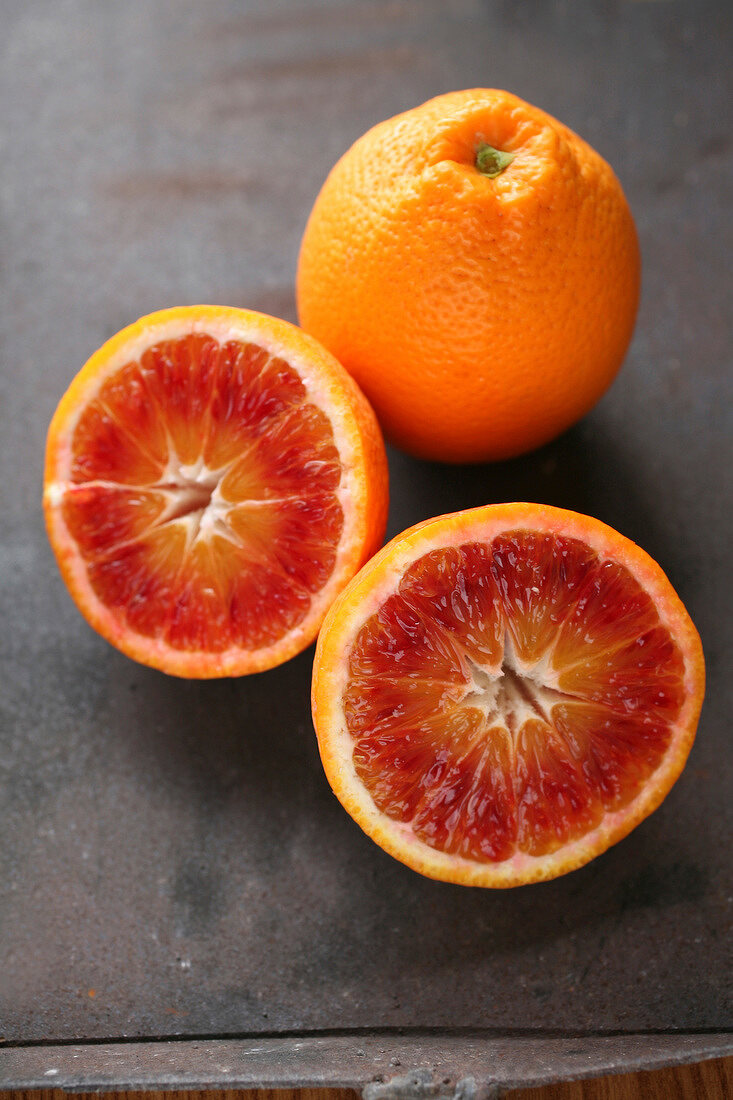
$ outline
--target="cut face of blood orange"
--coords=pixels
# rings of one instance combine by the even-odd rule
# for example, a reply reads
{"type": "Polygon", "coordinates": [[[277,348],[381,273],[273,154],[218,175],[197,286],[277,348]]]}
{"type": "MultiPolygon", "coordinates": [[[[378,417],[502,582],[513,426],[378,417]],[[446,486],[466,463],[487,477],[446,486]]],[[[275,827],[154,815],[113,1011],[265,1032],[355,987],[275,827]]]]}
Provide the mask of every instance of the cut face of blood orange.
{"type": "Polygon", "coordinates": [[[383,538],[387,501],[387,477],[383,443],[369,405],[338,363],[314,341],[287,323],[245,310],[198,306],[163,311],[140,320],[109,341],[83,368],[60,403],[48,433],[44,500],[49,536],[70,593],[92,626],[129,656],[170,673],[192,677],[236,675],[272,667],[303,649],[315,636],[329,604],[383,538]]]}
{"type": "Polygon", "coordinates": [[[627,834],[662,801],[682,769],[694,737],[704,691],[704,666],[700,640],[685,610],[660,568],[633,543],[592,518],[540,505],[514,504],[490,506],[429,521],[398,537],[364,567],[331,608],[319,637],[313,679],[313,714],[323,762],[334,792],[365,831],[392,855],[428,876],[471,885],[510,886],[550,878],[581,866],[627,834]]]}

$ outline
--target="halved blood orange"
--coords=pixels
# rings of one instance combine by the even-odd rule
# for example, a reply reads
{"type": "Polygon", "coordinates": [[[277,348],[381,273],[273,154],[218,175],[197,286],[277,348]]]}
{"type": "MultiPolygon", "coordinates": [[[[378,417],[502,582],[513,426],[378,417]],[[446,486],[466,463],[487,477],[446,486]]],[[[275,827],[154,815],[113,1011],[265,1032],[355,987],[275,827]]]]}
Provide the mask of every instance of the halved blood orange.
{"type": "Polygon", "coordinates": [[[389,853],[427,876],[470,885],[504,887],[548,879],[581,866],[622,838],[659,805],[682,770],[693,741],[704,692],[704,665],[700,639],[683,605],[659,566],[640,548],[596,519],[543,505],[493,505],[427,521],[400,535],[366,565],[331,607],[318,639],[313,680],[313,716],[325,771],[335,793],[358,824],[389,853]]]}
{"type": "Polygon", "coordinates": [[[269,668],[296,654],[314,639],[329,604],[383,539],[387,504],[387,470],[382,438],[369,404],[344,370],[317,342],[286,322],[254,312],[218,306],[196,306],[165,310],[143,318],[108,341],[84,366],[61,401],[49,428],[43,498],[49,536],[67,587],[90,624],[127,655],[166,672],[188,677],[239,675],[269,668]]]}

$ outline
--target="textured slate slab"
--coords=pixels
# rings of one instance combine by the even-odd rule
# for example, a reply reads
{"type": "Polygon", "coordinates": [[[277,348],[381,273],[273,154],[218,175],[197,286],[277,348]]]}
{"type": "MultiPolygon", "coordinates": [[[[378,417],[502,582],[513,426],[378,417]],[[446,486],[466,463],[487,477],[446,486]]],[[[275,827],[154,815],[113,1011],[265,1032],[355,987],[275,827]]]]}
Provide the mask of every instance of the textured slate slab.
{"type": "Polygon", "coordinates": [[[723,1034],[568,1037],[494,1036],[473,1032],[391,1034],[270,1036],[253,1039],[177,1040],[107,1044],[0,1048],[0,1080],[6,1088],[64,1088],[76,1091],[167,1088],[354,1088],[363,1090],[364,1100],[488,1100],[508,1089],[559,1080],[578,1079],[705,1060],[731,1049],[729,1038],[723,1034]]]}
{"type": "Polygon", "coordinates": [[[0,1033],[7,1042],[297,1032],[322,1028],[477,1027],[553,1030],[721,1029],[730,1026],[730,609],[730,322],[724,276],[731,249],[730,5],[723,3],[555,3],[406,0],[255,2],[4,0],[0,46],[2,266],[0,336],[0,609],[3,688],[0,713],[0,1033]],[[42,529],[40,486],[45,429],[59,395],[88,354],[122,325],[153,308],[201,300],[246,305],[294,318],[293,277],[299,239],[313,198],[332,162],[368,125],[441,91],[467,85],[505,86],[556,114],[593,143],[615,165],[637,217],[644,259],[644,293],[637,331],[626,366],[610,393],[583,423],[540,452],[504,465],[445,470],[391,452],[391,534],[428,515],[492,501],[534,499],[593,513],[643,545],[665,568],[700,628],[708,662],[710,690],[687,771],[661,809],[622,844],[566,879],[507,893],[473,891],[426,881],[391,860],[362,835],[331,796],[320,768],[307,705],[312,651],[272,673],[234,682],[183,683],[135,666],[88,630],[63,589],[42,529]]]}

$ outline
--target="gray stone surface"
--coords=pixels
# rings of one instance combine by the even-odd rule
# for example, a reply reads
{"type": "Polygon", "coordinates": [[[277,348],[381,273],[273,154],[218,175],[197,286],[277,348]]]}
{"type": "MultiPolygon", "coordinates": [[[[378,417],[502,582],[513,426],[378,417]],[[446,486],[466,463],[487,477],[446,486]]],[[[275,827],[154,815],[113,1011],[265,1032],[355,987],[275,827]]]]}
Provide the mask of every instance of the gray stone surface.
{"type": "Polygon", "coordinates": [[[730,1025],[731,647],[730,312],[725,279],[731,251],[730,7],[726,2],[681,4],[358,0],[349,3],[156,0],[6,0],[1,4],[0,361],[0,653],[0,1033],[7,1041],[288,1032],[325,1028],[450,1027],[576,1031],[725,1028],[730,1025]],[[440,468],[390,452],[393,497],[390,534],[430,515],[491,501],[538,500],[595,514],[644,546],[667,571],[700,629],[708,663],[708,696],[689,766],[663,806],[625,841],[586,868],[561,880],[508,892],[469,890],[425,880],[389,858],[361,834],[334,799],[322,774],[309,715],[310,650],[279,670],[238,681],[188,684],[136,666],[89,630],[66,594],[44,534],[39,500],[45,431],[56,401],[87,356],[115,330],[153,308],[199,301],[246,305],[294,319],[293,280],[299,239],[311,204],[333,160],[369,125],[446,89],[474,85],[507,87],[566,121],[607,156],[622,180],[638,222],[644,262],[642,310],[627,363],[609,394],[581,424],[541,452],[496,467],[440,468]]]}

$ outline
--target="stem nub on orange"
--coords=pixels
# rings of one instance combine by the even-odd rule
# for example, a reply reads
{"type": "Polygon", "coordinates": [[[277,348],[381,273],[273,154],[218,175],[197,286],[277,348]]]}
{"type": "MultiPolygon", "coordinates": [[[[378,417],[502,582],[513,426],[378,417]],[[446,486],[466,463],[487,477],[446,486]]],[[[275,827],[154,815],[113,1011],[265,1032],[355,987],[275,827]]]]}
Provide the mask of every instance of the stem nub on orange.
{"type": "Polygon", "coordinates": [[[313,716],[325,771],[335,793],[358,824],[390,854],[427,876],[468,885],[507,887],[548,879],[580,867],[621,839],[658,806],[682,771],[693,741],[704,694],[704,665],[700,639],[685,609],[660,567],[640,548],[596,519],[543,505],[509,504],[488,506],[427,521],[402,534],[371,559],[331,607],[318,639],[312,689],[313,716]]]}
{"type": "Polygon", "coordinates": [[[387,506],[387,469],[382,439],[373,412],[352,379],[316,341],[288,323],[246,310],[215,306],[193,306],[162,311],[143,318],[109,340],[84,366],[61,401],[49,428],[44,483],[44,505],[49,536],[68,589],[90,625],[127,655],[169,673],[187,677],[234,676],[270,668],[301,651],[314,639],[329,604],[383,539],[387,506]]]}
{"type": "Polygon", "coordinates": [[[296,282],[300,323],[334,353],[361,385],[393,443],[420,457],[456,462],[507,458],[546,443],[586,413],[602,395],[619,370],[632,334],[639,296],[640,264],[635,224],[619,182],[604,159],[565,125],[506,91],[475,89],[441,96],[374,127],[346,152],[328,176],[311,212],[301,246],[296,282]]]}

